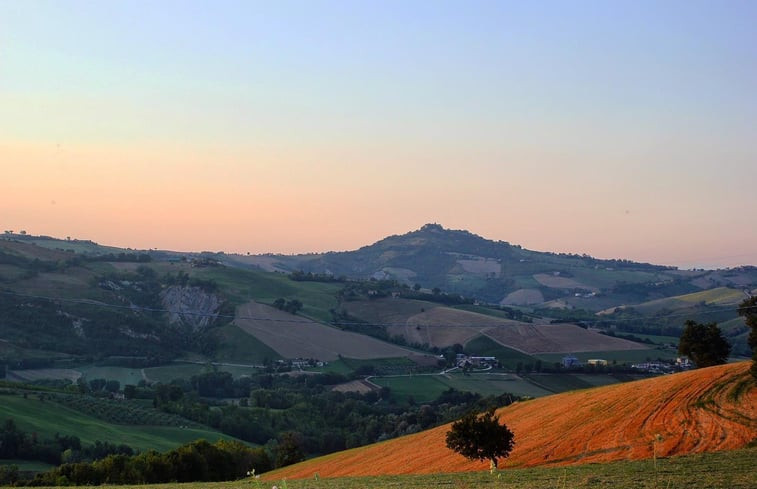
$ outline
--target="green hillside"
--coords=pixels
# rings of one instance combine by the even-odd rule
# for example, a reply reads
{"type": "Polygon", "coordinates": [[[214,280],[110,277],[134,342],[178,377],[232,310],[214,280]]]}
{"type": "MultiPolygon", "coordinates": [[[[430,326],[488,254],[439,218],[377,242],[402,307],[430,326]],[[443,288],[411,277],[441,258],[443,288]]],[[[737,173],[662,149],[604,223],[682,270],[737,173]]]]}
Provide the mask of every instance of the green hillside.
{"type": "Polygon", "coordinates": [[[0,394],[0,420],[13,419],[21,430],[36,433],[42,438],[53,438],[56,433],[67,436],[76,436],[85,444],[92,444],[96,441],[116,441],[142,451],[153,449],[160,451],[164,451],[198,439],[205,439],[212,442],[221,439],[234,439],[221,433],[207,429],[133,424],[129,425],[109,423],[54,402],[40,400],[37,394],[29,394],[25,397],[17,394],[0,394]]]}

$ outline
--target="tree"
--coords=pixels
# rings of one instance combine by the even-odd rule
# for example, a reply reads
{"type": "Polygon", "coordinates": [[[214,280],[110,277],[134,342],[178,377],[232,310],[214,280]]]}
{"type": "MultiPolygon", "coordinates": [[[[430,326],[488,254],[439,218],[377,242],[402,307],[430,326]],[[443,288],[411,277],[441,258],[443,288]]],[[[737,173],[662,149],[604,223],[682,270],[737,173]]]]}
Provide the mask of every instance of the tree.
{"type": "Polygon", "coordinates": [[[284,307],[284,310],[292,314],[296,314],[299,310],[301,310],[303,306],[302,302],[296,299],[291,299],[293,300],[288,301],[284,307]]]}
{"type": "Polygon", "coordinates": [[[698,368],[707,367],[726,363],[731,347],[722,335],[722,333],[715,322],[707,324],[701,324],[691,320],[686,320],[684,331],[680,337],[678,350],[679,354],[688,356],[694,362],[698,368]]]}
{"type": "Polygon", "coordinates": [[[302,461],[305,457],[302,448],[303,443],[302,436],[299,432],[286,432],[281,435],[276,450],[276,466],[281,467],[302,461]]]}
{"type": "Polygon", "coordinates": [[[753,296],[741,302],[739,309],[739,314],[745,318],[745,323],[750,329],[750,333],[748,337],[748,343],[753,352],[753,363],[750,372],[757,379],[757,296],[753,296]]]}
{"type": "Polygon", "coordinates": [[[507,458],[514,445],[514,435],[505,424],[499,424],[499,417],[495,415],[494,407],[479,415],[473,412],[468,413],[462,418],[454,423],[446,436],[446,443],[447,447],[472,460],[490,460],[493,466],[498,467],[498,458],[507,458]]]}

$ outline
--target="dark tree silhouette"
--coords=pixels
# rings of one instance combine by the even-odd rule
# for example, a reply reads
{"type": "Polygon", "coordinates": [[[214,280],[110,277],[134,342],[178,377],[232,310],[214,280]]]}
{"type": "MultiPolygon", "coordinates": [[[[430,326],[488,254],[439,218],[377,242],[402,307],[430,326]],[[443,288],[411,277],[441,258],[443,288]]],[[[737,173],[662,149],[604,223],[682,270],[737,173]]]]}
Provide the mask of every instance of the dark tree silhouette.
{"type": "Polygon", "coordinates": [[[740,304],[739,310],[739,314],[745,318],[745,323],[750,329],[750,333],[748,337],[748,343],[753,352],[753,363],[750,372],[757,379],[757,296],[752,296],[740,304]]]}
{"type": "Polygon", "coordinates": [[[454,423],[446,436],[446,443],[447,447],[472,460],[490,460],[493,466],[498,467],[498,458],[507,458],[514,445],[514,435],[505,424],[499,424],[499,417],[495,415],[494,407],[482,414],[469,413],[454,423]]]}
{"type": "Polygon", "coordinates": [[[680,338],[678,350],[679,354],[686,355],[695,363],[698,368],[707,367],[726,363],[731,347],[722,335],[721,330],[718,328],[717,323],[701,324],[687,319],[684,330],[680,338]]]}

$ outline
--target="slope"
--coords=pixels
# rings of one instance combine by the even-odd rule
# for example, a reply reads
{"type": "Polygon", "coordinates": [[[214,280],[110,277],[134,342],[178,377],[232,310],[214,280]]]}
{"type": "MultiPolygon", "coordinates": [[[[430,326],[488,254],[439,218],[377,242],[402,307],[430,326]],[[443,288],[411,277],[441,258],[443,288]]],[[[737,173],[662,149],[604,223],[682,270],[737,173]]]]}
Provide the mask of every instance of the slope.
{"type": "MultiPolygon", "coordinates": [[[[518,403],[499,410],[502,419],[515,434],[516,446],[504,466],[521,467],[544,465],[565,465],[651,458],[655,449],[659,457],[742,448],[757,437],[757,387],[747,372],[750,363],[737,363],[634,382],[566,393],[518,403]]],[[[269,479],[313,477],[316,472],[322,477],[414,474],[473,471],[488,468],[486,463],[470,461],[444,447],[448,424],[424,432],[311,460],[273,472],[269,479]]]]}
{"type": "Polygon", "coordinates": [[[457,343],[464,345],[482,334],[504,346],[526,353],[558,353],[604,351],[647,350],[648,346],[622,339],[604,335],[570,324],[532,324],[444,306],[424,301],[395,298],[342,302],[342,307],[350,316],[385,328],[389,336],[401,336],[410,344],[426,344],[432,347],[446,348],[457,343]]]}
{"type": "Polygon", "coordinates": [[[334,361],[341,356],[360,359],[402,357],[419,357],[423,356],[408,349],[355,333],[344,331],[284,312],[269,306],[252,301],[239,307],[235,323],[239,328],[258,339],[286,358],[314,358],[320,360],[334,361]]]}
{"type": "Polygon", "coordinates": [[[23,431],[36,433],[40,438],[53,438],[55,434],[67,436],[77,436],[85,445],[93,444],[96,440],[128,445],[133,448],[144,451],[152,449],[161,451],[168,450],[201,438],[212,442],[222,439],[234,439],[229,436],[208,428],[147,425],[134,425],[116,424],[102,420],[54,402],[40,400],[39,396],[31,395],[25,396],[2,393],[0,397],[0,420],[14,419],[18,427],[23,431]]]}

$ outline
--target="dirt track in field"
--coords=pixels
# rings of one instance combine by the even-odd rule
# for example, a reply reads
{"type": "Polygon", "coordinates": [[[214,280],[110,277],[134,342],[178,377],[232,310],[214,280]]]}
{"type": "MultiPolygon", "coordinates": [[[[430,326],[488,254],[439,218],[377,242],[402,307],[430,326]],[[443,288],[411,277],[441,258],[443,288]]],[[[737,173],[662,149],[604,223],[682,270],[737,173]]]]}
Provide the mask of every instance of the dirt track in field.
{"type": "Polygon", "coordinates": [[[234,323],[244,331],[256,337],[285,358],[314,358],[319,360],[334,361],[341,355],[345,357],[359,359],[405,357],[420,356],[413,351],[366,336],[333,328],[253,301],[237,307],[234,323]]]}
{"type": "MultiPolygon", "coordinates": [[[[750,363],[744,362],[632,382],[561,394],[515,404],[499,410],[500,418],[514,432],[516,444],[511,456],[500,465],[506,467],[524,467],[544,465],[569,465],[652,458],[654,451],[660,457],[742,448],[757,437],[757,386],[747,373],[750,363]]],[[[312,478],[316,472],[322,477],[364,476],[478,471],[488,469],[488,463],[468,460],[446,448],[445,437],[449,424],[424,432],[304,462],[267,475],[270,480],[312,478]]]]}

